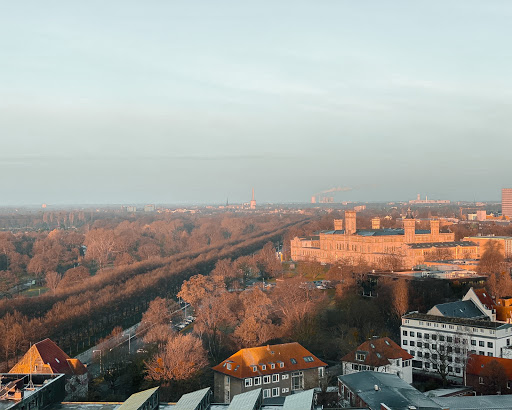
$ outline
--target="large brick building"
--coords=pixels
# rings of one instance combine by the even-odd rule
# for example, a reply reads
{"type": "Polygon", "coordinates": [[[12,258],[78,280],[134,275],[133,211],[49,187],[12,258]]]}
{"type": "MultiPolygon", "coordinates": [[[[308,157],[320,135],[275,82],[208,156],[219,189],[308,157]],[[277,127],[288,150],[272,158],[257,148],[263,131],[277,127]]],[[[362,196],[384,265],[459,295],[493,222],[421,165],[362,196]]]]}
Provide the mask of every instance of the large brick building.
{"type": "Polygon", "coordinates": [[[455,241],[453,232],[440,232],[440,221],[435,219],[430,221],[430,230],[416,230],[416,222],[410,212],[403,220],[403,229],[380,228],[380,219],[376,218],[372,219],[372,229],[357,229],[356,216],[356,211],[345,211],[345,220],[334,220],[334,230],[324,231],[313,237],[303,238],[296,237],[291,240],[291,256],[293,261],[315,261],[323,263],[335,263],[344,259],[350,258],[355,261],[362,259],[370,264],[379,265],[390,258],[400,258],[404,268],[411,268],[429,258],[454,259],[473,259],[479,257],[479,247],[476,243],[469,241],[455,241]]]}
{"type": "Polygon", "coordinates": [[[319,386],[320,381],[324,379],[326,363],[320,360],[298,343],[291,343],[242,349],[214,367],[214,401],[222,403],[229,403],[234,396],[249,391],[261,388],[263,392],[263,398],[287,396],[295,392],[310,389],[319,386]]]}

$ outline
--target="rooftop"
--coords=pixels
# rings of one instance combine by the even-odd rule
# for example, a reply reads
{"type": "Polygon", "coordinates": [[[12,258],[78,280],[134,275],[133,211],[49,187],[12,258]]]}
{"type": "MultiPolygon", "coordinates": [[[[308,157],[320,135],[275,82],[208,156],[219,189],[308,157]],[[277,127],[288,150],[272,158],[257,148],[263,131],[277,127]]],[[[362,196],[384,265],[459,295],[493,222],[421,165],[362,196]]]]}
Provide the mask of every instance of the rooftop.
{"type": "Polygon", "coordinates": [[[507,375],[507,380],[512,380],[512,359],[501,358],[497,357],[493,357],[478,355],[470,354],[467,364],[467,374],[480,375],[489,364],[494,361],[500,364],[504,369],[507,375]]]}
{"type": "Polygon", "coordinates": [[[467,241],[456,241],[452,242],[436,242],[416,243],[408,244],[412,249],[445,248],[460,247],[464,247],[477,246],[477,244],[473,242],[467,241]]]}
{"type": "Polygon", "coordinates": [[[209,387],[201,390],[196,391],[183,395],[173,408],[176,410],[194,410],[198,408],[201,403],[205,400],[209,402],[207,396],[211,395],[211,390],[209,387]]]}
{"type": "Polygon", "coordinates": [[[408,313],[401,318],[405,319],[420,320],[431,322],[444,323],[452,323],[456,325],[471,327],[475,327],[489,329],[495,329],[493,330],[511,328],[512,324],[501,322],[493,322],[489,320],[468,319],[447,317],[414,312],[415,313],[408,313]]]}
{"type": "Polygon", "coordinates": [[[512,400],[510,395],[494,395],[488,396],[473,396],[451,397],[436,397],[431,399],[444,408],[454,410],[466,410],[497,409],[512,409],[512,400]]]}
{"type": "Polygon", "coordinates": [[[397,409],[409,409],[413,406],[420,408],[440,409],[439,405],[394,374],[383,373],[370,371],[364,371],[342,376],[338,376],[338,379],[365,402],[370,409],[381,409],[381,403],[385,404],[388,408],[397,409]]]}
{"type": "Polygon", "coordinates": [[[371,366],[377,367],[384,366],[389,364],[389,359],[396,359],[409,360],[413,358],[413,356],[403,349],[391,339],[387,337],[382,337],[384,338],[372,339],[363,343],[354,350],[341,359],[343,362],[360,363],[371,366]],[[357,353],[364,353],[364,360],[357,360],[357,353]]]}
{"type": "Polygon", "coordinates": [[[328,366],[320,360],[297,342],[283,344],[273,345],[242,349],[225,360],[213,368],[213,370],[235,377],[240,378],[294,371],[328,366]]]}
{"type": "Polygon", "coordinates": [[[464,318],[476,318],[487,317],[470,299],[465,301],[458,301],[440,304],[434,306],[429,312],[429,314],[436,309],[445,317],[464,318]]]}

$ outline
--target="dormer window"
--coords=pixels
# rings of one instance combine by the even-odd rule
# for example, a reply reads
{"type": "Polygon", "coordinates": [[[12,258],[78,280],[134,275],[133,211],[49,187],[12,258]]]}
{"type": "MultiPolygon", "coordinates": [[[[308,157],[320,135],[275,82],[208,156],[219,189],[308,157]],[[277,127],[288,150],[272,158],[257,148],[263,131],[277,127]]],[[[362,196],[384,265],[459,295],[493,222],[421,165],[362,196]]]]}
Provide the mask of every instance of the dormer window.
{"type": "Polygon", "coordinates": [[[257,371],[257,366],[255,365],[250,366],[252,367],[252,371],[255,372],[257,371]]]}
{"type": "Polygon", "coordinates": [[[271,363],[270,366],[271,369],[275,369],[275,363],[271,363]]]}
{"type": "Polygon", "coordinates": [[[284,368],[284,362],[279,362],[279,366],[280,368],[284,368]]]}
{"type": "Polygon", "coordinates": [[[230,370],[232,369],[232,367],[231,363],[227,363],[226,366],[227,369],[230,370]]]}
{"type": "Polygon", "coordinates": [[[364,361],[366,357],[366,354],[361,352],[357,352],[356,355],[356,360],[359,361],[364,361]]]}
{"type": "Polygon", "coordinates": [[[263,371],[266,370],[266,365],[265,364],[261,364],[261,368],[263,371]]]}

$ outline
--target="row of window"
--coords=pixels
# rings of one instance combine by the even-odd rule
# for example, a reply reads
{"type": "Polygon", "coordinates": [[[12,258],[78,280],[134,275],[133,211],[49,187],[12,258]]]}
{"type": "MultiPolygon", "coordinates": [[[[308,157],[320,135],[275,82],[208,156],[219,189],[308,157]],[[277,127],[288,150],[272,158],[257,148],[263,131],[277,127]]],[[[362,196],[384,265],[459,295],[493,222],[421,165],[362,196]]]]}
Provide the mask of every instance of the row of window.
{"type": "MultiPolygon", "coordinates": [[[[423,342],[417,341],[418,342],[413,341],[403,340],[402,343],[403,347],[408,345],[412,347],[416,346],[420,348],[424,348],[428,349],[437,350],[438,346],[436,343],[423,342]]],[[[454,347],[450,346],[446,346],[447,352],[450,353],[453,351],[458,354],[462,351],[464,353],[468,350],[465,348],[461,348],[457,346],[454,347]]],[[[493,342],[487,342],[487,348],[493,349],[493,342]]],[[[479,341],[479,347],[485,347],[485,341],[479,341]]],[[[439,350],[444,351],[445,349],[445,345],[439,344],[439,350]]],[[[476,346],[476,341],[472,340],[471,346],[476,346]]]]}
{"type": "MultiPolygon", "coordinates": [[[[266,384],[275,383],[279,382],[280,378],[280,374],[272,374],[274,375],[257,376],[259,377],[250,378],[246,378],[245,381],[245,387],[251,387],[254,383],[254,386],[258,386],[262,384],[266,384]]],[[[289,375],[287,374],[282,374],[280,379],[284,380],[288,379],[289,375]]]]}
{"type": "MultiPolygon", "coordinates": [[[[433,370],[437,370],[439,366],[437,363],[423,362],[419,360],[415,360],[413,363],[413,367],[418,368],[424,368],[430,370],[431,367],[433,370]]],[[[449,373],[454,373],[459,374],[463,373],[461,367],[455,366],[450,366],[450,364],[447,368],[449,373]]]]}
{"type": "MultiPolygon", "coordinates": [[[[280,390],[277,386],[276,388],[268,389],[263,389],[263,398],[278,397],[280,394],[280,390]]],[[[282,388],[281,391],[282,395],[283,394],[289,393],[289,388],[282,388]]]]}
{"type": "MultiPolygon", "coordinates": [[[[423,321],[419,321],[419,325],[422,326],[426,325],[428,327],[433,327],[437,328],[440,327],[444,329],[457,330],[467,332],[478,333],[478,332],[482,333],[486,333],[486,330],[482,328],[477,328],[473,327],[473,328],[451,325],[427,322],[425,324],[423,321]]],[[[488,332],[489,334],[493,335],[495,334],[495,330],[489,329],[488,332]]],[[[409,324],[410,322],[408,319],[404,319],[403,322],[405,324],[409,324]]],[[[510,328],[509,328],[505,330],[508,332],[512,329],[510,328]]]]}
{"type": "MultiPolygon", "coordinates": [[[[444,342],[445,341],[449,343],[461,343],[461,339],[458,337],[439,335],[434,334],[430,335],[426,333],[424,335],[424,340],[428,340],[444,342]]],[[[485,347],[485,341],[480,340],[477,344],[481,347],[485,347]]],[[[473,339],[469,342],[472,346],[476,346],[477,340],[473,339]]],[[[493,348],[493,342],[487,342],[487,348],[493,348]]],[[[417,331],[417,338],[422,338],[422,333],[417,331]]],[[[467,340],[462,338],[462,344],[467,344],[467,340]]],[[[409,332],[411,337],[414,337],[414,331],[409,332]]],[[[407,331],[403,330],[403,336],[407,336],[407,331]]],[[[507,346],[511,345],[510,344],[510,339],[507,339],[507,346]]],[[[414,346],[415,341],[410,341],[410,345],[414,346]]],[[[421,346],[422,342],[421,341],[417,341],[418,346],[421,346]]],[[[407,340],[404,340],[404,345],[407,345],[407,340]]],[[[429,344],[425,342],[425,345],[429,344]]]]}

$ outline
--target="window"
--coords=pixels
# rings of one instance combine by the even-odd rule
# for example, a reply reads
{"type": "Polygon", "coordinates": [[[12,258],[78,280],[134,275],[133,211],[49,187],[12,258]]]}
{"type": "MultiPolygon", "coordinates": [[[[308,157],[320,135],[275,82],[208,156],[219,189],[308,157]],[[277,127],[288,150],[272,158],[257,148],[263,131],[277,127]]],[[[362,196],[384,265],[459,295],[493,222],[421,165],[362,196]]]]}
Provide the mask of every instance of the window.
{"type": "Polygon", "coordinates": [[[279,388],[272,388],[272,397],[278,397],[279,395],[279,388]]]}
{"type": "Polygon", "coordinates": [[[246,378],[245,381],[245,387],[251,387],[252,385],[252,378],[246,378]]]}
{"type": "Polygon", "coordinates": [[[438,367],[439,366],[435,363],[433,363],[432,366],[433,369],[437,369],[438,367]]]}
{"type": "Polygon", "coordinates": [[[510,344],[510,339],[506,339],[506,345],[509,346],[510,344]]]}
{"type": "Polygon", "coordinates": [[[512,382],[511,381],[507,381],[507,389],[511,389],[512,387],[512,382]]]}
{"type": "Polygon", "coordinates": [[[418,341],[420,342],[417,342],[417,347],[420,347],[421,349],[422,345],[422,342],[418,341]]]}
{"type": "Polygon", "coordinates": [[[455,367],[455,372],[457,373],[461,373],[461,369],[459,367],[455,367]]]}
{"type": "Polygon", "coordinates": [[[356,360],[360,361],[364,361],[366,356],[364,353],[360,353],[356,352],[356,360]]]}
{"type": "Polygon", "coordinates": [[[415,342],[414,341],[410,341],[410,346],[415,346],[415,342]]]}
{"type": "Polygon", "coordinates": [[[410,354],[414,357],[415,355],[415,351],[414,350],[410,350],[410,354]]]}
{"type": "Polygon", "coordinates": [[[279,367],[282,368],[284,367],[284,362],[277,362],[279,363],[279,367]]]}
{"type": "Polygon", "coordinates": [[[274,383],[279,382],[279,374],[273,374],[272,377],[272,382],[274,383]]]}
{"type": "Polygon", "coordinates": [[[457,348],[456,346],[455,351],[456,354],[460,354],[461,349],[458,347],[457,348]]]}
{"type": "Polygon", "coordinates": [[[484,380],[483,377],[479,377],[479,384],[484,384],[484,380]]]}
{"type": "Polygon", "coordinates": [[[414,337],[414,333],[412,330],[410,333],[411,338],[412,337],[414,337]]]}
{"type": "Polygon", "coordinates": [[[261,385],[261,377],[259,376],[257,377],[255,377],[254,380],[254,385],[256,386],[261,385]]]}
{"type": "Polygon", "coordinates": [[[421,358],[423,357],[423,353],[420,351],[419,350],[417,355],[420,359],[421,358]]]}
{"type": "Polygon", "coordinates": [[[257,366],[253,365],[254,366],[250,366],[252,367],[252,371],[255,372],[257,371],[257,366]]]}
{"type": "Polygon", "coordinates": [[[318,370],[318,376],[319,378],[323,378],[324,376],[324,369],[323,367],[319,367],[318,370]]]}
{"type": "Polygon", "coordinates": [[[428,359],[430,358],[430,353],[428,352],[427,351],[424,355],[425,358],[428,359]]]}
{"type": "Polygon", "coordinates": [[[446,339],[448,340],[446,341],[450,343],[453,342],[453,338],[450,336],[449,335],[446,339]]]}
{"type": "Polygon", "coordinates": [[[292,391],[298,390],[302,390],[304,387],[304,380],[303,373],[304,372],[301,371],[297,372],[293,372],[292,375],[292,382],[291,387],[292,385],[292,391]]]}
{"type": "Polygon", "coordinates": [[[441,335],[439,337],[439,341],[444,341],[445,340],[445,336],[441,335]]]}
{"type": "Polygon", "coordinates": [[[273,363],[270,364],[271,369],[275,369],[275,364],[273,363]]]}
{"type": "Polygon", "coordinates": [[[405,330],[403,330],[403,335],[406,336],[407,336],[407,333],[409,333],[405,330]]]}
{"type": "Polygon", "coordinates": [[[429,348],[429,343],[424,343],[424,348],[428,348],[427,349],[429,348]]]}
{"type": "Polygon", "coordinates": [[[488,353],[487,355],[490,357],[493,357],[493,353],[489,352],[488,353]]]}
{"type": "Polygon", "coordinates": [[[426,362],[425,361],[424,365],[426,369],[429,369],[430,367],[430,363],[426,362]]]}
{"type": "Polygon", "coordinates": [[[432,336],[432,340],[437,340],[437,335],[433,334],[432,336]]]}
{"type": "Polygon", "coordinates": [[[297,362],[295,358],[291,358],[290,361],[292,364],[297,364],[297,362]]]}
{"type": "Polygon", "coordinates": [[[487,347],[489,348],[493,348],[493,343],[491,342],[487,342],[487,347]]]}
{"type": "Polygon", "coordinates": [[[403,340],[403,344],[405,347],[408,343],[408,341],[407,340],[403,340]]]}
{"type": "Polygon", "coordinates": [[[453,367],[452,366],[448,366],[448,372],[452,373],[453,371],[453,367]]]}
{"type": "Polygon", "coordinates": [[[262,371],[266,370],[266,365],[264,364],[259,365],[261,366],[262,371]]]}
{"type": "Polygon", "coordinates": [[[265,384],[269,384],[271,380],[270,375],[265,375],[267,376],[263,376],[263,383],[265,384]]]}
{"type": "Polygon", "coordinates": [[[484,341],[479,341],[479,345],[480,347],[484,347],[485,345],[484,341]]]}
{"type": "Polygon", "coordinates": [[[427,332],[424,336],[425,339],[428,340],[429,340],[430,336],[427,332]]]}
{"type": "Polygon", "coordinates": [[[440,345],[439,347],[439,351],[442,352],[446,351],[445,350],[445,346],[444,345],[440,345]]]}
{"type": "Polygon", "coordinates": [[[289,392],[289,388],[282,388],[282,390],[281,390],[283,394],[288,393],[289,392]]]}
{"type": "Polygon", "coordinates": [[[450,353],[452,353],[453,349],[451,346],[448,346],[447,348],[447,352],[450,353]]]}
{"type": "Polygon", "coordinates": [[[421,332],[417,332],[417,336],[418,338],[422,338],[422,333],[421,332]]]}
{"type": "Polygon", "coordinates": [[[271,397],[271,389],[264,389],[263,392],[263,398],[267,398],[271,397]]]}
{"type": "Polygon", "coordinates": [[[226,363],[226,367],[229,371],[230,369],[231,371],[232,367],[231,363],[226,363]]]}
{"type": "Polygon", "coordinates": [[[483,355],[481,356],[485,355],[485,352],[484,351],[479,351],[479,355],[483,355]]]}
{"type": "Polygon", "coordinates": [[[287,374],[282,374],[281,377],[282,380],[285,380],[289,378],[289,375],[287,374]]]}
{"type": "Polygon", "coordinates": [[[433,352],[432,357],[433,360],[437,360],[438,356],[438,355],[434,353],[433,352]]]}

